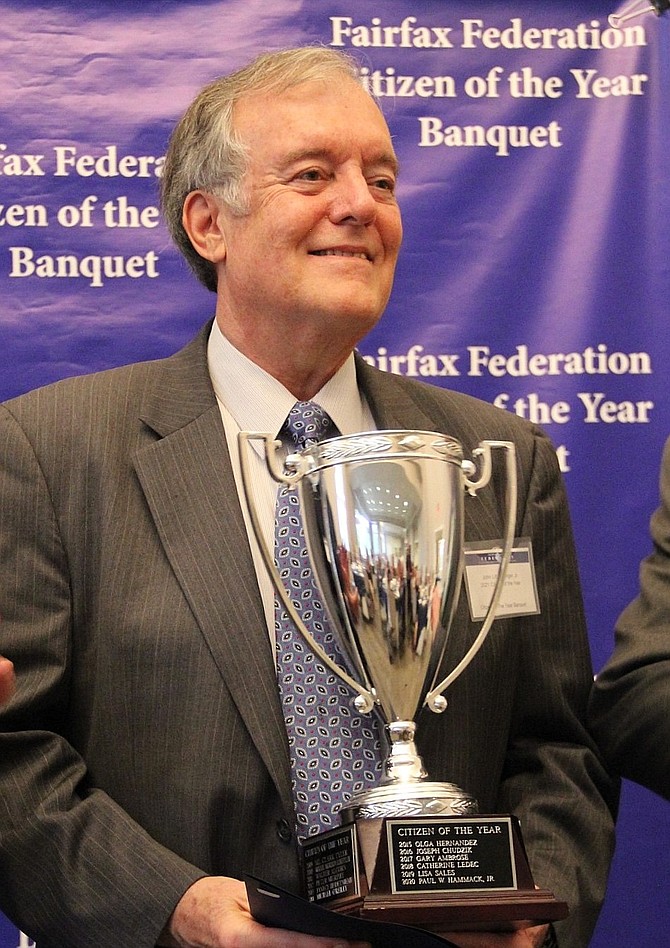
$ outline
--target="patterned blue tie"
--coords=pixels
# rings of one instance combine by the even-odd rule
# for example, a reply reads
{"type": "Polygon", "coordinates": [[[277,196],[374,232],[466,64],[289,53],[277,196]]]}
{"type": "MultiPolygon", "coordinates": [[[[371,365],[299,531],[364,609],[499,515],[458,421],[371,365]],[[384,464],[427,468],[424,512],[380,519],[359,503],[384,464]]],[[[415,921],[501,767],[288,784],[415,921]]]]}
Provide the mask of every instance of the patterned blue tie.
{"type": "MultiPolygon", "coordinates": [[[[377,783],[381,770],[381,757],[378,722],[375,716],[358,714],[353,704],[354,692],[316,657],[280,603],[275,599],[275,616],[278,680],[289,740],[298,837],[303,838],[339,825],[336,814],[352,794],[377,783]]],[[[305,544],[297,490],[283,484],[278,490],[275,525],[275,562],[296,609],[313,637],[339,666],[346,667],[324,610],[311,570],[305,544]]],[[[301,450],[312,442],[337,435],[337,430],[329,416],[314,402],[297,402],[289,414],[280,434],[293,450],[301,450]]]]}

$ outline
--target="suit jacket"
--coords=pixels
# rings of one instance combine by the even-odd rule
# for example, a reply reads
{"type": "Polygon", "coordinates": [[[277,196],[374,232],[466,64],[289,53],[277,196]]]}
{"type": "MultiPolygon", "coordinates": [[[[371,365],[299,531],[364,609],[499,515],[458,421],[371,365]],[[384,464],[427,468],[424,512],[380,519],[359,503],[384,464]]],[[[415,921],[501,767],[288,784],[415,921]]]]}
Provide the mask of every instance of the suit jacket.
{"type": "Polygon", "coordinates": [[[640,565],[640,594],[623,612],[616,625],[614,652],[595,682],[589,706],[590,723],[606,759],[616,772],[646,786],[670,800],[670,439],[665,447],[660,476],[661,504],[652,516],[650,526],[655,551],[640,565]]]}
{"type": "MultiPolygon", "coordinates": [[[[0,738],[0,907],[43,948],[151,946],[186,887],[204,874],[253,874],[290,889],[298,884],[287,739],[277,692],[274,662],[219,413],[206,368],[207,329],[173,358],[68,380],[13,400],[0,409],[0,613],[0,649],[16,662],[20,693],[3,714],[0,738]]],[[[432,779],[455,781],[479,798],[481,812],[515,812],[520,816],[536,881],[570,903],[571,918],[558,926],[561,946],[586,946],[602,900],[612,848],[612,787],[583,724],[591,668],[567,507],[554,450],[539,429],[475,399],[378,372],[358,359],[359,382],[380,428],[437,429],[461,440],[467,457],[482,438],[514,440],[518,452],[519,504],[517,534],[532,538],[542,615],[497,621],[475,662],[449,690],[450,709],[443,715],[420,714],[418,742],[432,779]]],[[[503,483],[467,501],[466,540],[501,538],[503,483]]],[[[449,646],[459,656],[476,632],[463,597],[449,646]]]]}

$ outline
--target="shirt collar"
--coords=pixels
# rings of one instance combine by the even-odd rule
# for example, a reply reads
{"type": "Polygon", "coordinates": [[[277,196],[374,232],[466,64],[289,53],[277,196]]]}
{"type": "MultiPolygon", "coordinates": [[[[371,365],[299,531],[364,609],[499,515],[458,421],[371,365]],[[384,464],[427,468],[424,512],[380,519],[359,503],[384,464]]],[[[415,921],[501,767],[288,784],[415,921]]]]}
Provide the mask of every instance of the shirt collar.
{"type": "MultiPolygon", "coordinates": [[[[245,356],[231,344],[214,321],[208,345],[208,366],[215,393],[242,431],[264,431],[277,436],[296,399],[280,382],[245,356]]],[[[355,361],[352,353],[338,371],[313,398],[329,415],[341,433],[345,435],[367,430],[370,426],[366,406],[357,386],[355,361]]]]}

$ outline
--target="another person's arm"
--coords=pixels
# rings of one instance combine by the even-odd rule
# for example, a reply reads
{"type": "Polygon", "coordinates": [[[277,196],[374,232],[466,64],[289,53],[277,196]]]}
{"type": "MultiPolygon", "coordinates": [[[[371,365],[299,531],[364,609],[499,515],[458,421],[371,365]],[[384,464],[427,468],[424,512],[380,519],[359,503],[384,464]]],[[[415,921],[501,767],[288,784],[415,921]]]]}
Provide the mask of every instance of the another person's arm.
{"type": "Polygon", "coordinates": [[[622,613],[616,625],[615,647],[612,655],[596,679],[589,704],[589,723],[609,766],[616,772],[647,787],[670,800],[670,440],[665,448],[660,481],[661,504],[651,518],[650,529],[655,550],[640,565],[640,594],[622,613]]]}

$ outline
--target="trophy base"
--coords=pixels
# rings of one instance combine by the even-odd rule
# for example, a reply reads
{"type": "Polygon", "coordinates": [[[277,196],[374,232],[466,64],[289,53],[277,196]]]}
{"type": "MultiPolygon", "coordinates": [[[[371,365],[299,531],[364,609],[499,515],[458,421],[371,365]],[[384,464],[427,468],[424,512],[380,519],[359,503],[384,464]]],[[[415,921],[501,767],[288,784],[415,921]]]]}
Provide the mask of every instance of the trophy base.
{"type": "Polygon", "coordinates": [[[513,815],[483,815],[470,813],[461,815],[383,817],[379,819],[361,819],[302,842],[303,875],[307,899],[330,910],[362,918],[407,925],[439,933],[474,930],[507,931],[559,920],[568,916],[568,907],[549,891],[535,888],[517,820],[513,815]]]}
{"type": "Polygon", "coordinates": [[[415,897],[397,901],[382,897],[369,896],[347,905],[328,905],[329,910],[373,921],[400,924],[441,934],[464,931],[509,932],[566,918],[568,913],[564,903],[557,902],[549,890],[534,890],[527,893],[515,893],[512,897],[501,894],[495,897],[463,893],[459,898],[451,896],[447,899],[429,899],[422,897],[415,897]]]}

